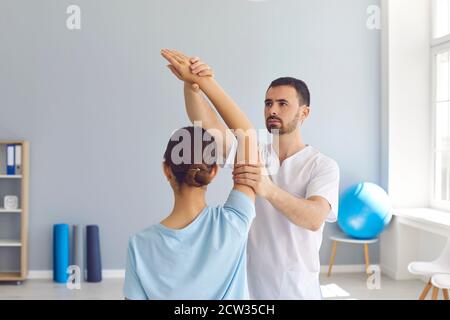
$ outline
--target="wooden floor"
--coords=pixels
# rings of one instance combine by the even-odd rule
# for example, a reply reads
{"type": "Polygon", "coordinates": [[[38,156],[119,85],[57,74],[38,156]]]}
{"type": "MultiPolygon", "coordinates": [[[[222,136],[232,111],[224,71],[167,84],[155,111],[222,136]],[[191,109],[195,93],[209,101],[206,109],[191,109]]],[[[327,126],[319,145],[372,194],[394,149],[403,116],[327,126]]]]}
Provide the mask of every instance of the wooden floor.
{"type": "MultiPolygon", "coordinates": [[[[385,277],[381,278],[381,290],[368,290],[366,283],[366,276],[362,273],[353,273],[351,274],[335,274],[328,278],[324,274],[321,278],[322,292],[324,299],[368,299],[405,300],[418,298],[425,284],[419,280],[395,281],[385,277]]],[[[107,299],[123,299],[122,293],[123,279],[106,279],[101,283],[97,284],[91,283],[82,283],[81,290],[69,290],[63,285],[56,284],[49,280],[28,280],[21,285],[9,284],[0,284],[0,300],[9,299],[92,299],[96,300],[107,299]]]]}

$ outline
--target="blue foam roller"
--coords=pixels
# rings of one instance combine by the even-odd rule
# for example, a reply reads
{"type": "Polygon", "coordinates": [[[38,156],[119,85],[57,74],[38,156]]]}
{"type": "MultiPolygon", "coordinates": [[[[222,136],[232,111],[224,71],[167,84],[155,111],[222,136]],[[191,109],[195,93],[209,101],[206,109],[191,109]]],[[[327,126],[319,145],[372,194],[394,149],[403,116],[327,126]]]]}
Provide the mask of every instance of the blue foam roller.
{"type": "Polygon", "coordinates": [[[69,224],[56,224],[53,228],[53,278],[55,282],[60,283],[66,283],[68,278],[67,269],[69,265],[69,224]]]}
{"type": "Polygon", "coordinates": [[[102,272],[101,259],[100,246],[99,227],[96,225],[88,225],[86,228],[86,249],[87,281],[90,282],[98,282],[102,281],[102,272]]]}

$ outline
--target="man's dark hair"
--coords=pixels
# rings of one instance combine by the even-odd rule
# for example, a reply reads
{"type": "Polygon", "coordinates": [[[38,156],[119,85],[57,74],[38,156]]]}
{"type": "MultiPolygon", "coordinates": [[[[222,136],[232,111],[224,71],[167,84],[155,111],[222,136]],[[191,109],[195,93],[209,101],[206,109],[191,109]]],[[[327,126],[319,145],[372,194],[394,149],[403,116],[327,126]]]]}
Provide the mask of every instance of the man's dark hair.
{"type": "Polygon", "coordinates": [[[303,105],[310,106],[310,93],[308,87],[304,81],[295,78],[289,77],[283,77],[275,80],[271,83],[268,89],[275,87],[284,86],[290,86],[294,88],[297,92],[299,100],[302,106],[303,105]]]}

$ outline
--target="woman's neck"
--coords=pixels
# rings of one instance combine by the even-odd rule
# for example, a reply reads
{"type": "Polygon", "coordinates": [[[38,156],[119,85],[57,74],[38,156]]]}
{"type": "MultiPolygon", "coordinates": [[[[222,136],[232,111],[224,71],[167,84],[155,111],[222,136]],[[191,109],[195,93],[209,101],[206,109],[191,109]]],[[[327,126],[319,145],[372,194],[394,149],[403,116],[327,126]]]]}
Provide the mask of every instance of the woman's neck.
{"type": "Polygon", "coordinates": [[[185,227],[194,221],[206,206],[205,195],[205,188],[186,187],[181,190],[175,194],[175,201],[173,209],[169,216],[160,223],[169,228],[176,229],[181,229],[185,227]]]}

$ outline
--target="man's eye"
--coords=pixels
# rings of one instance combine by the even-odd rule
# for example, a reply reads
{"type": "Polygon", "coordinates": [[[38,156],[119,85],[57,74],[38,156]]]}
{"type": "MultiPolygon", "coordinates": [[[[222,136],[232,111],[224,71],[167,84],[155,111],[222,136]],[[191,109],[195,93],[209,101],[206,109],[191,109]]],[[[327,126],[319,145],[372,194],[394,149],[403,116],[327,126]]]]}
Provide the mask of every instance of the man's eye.
{"type": "Polygon", "coordinates": [[[265,103],[266,108],[267,107],[271,107],[272,105],[272,103],[265,103]]]}
{"type": "Polygon", "coordinates": [[[279,104],[281,104],[281,106],[287,106],[287,103],[283,102],[279,104]]]}

